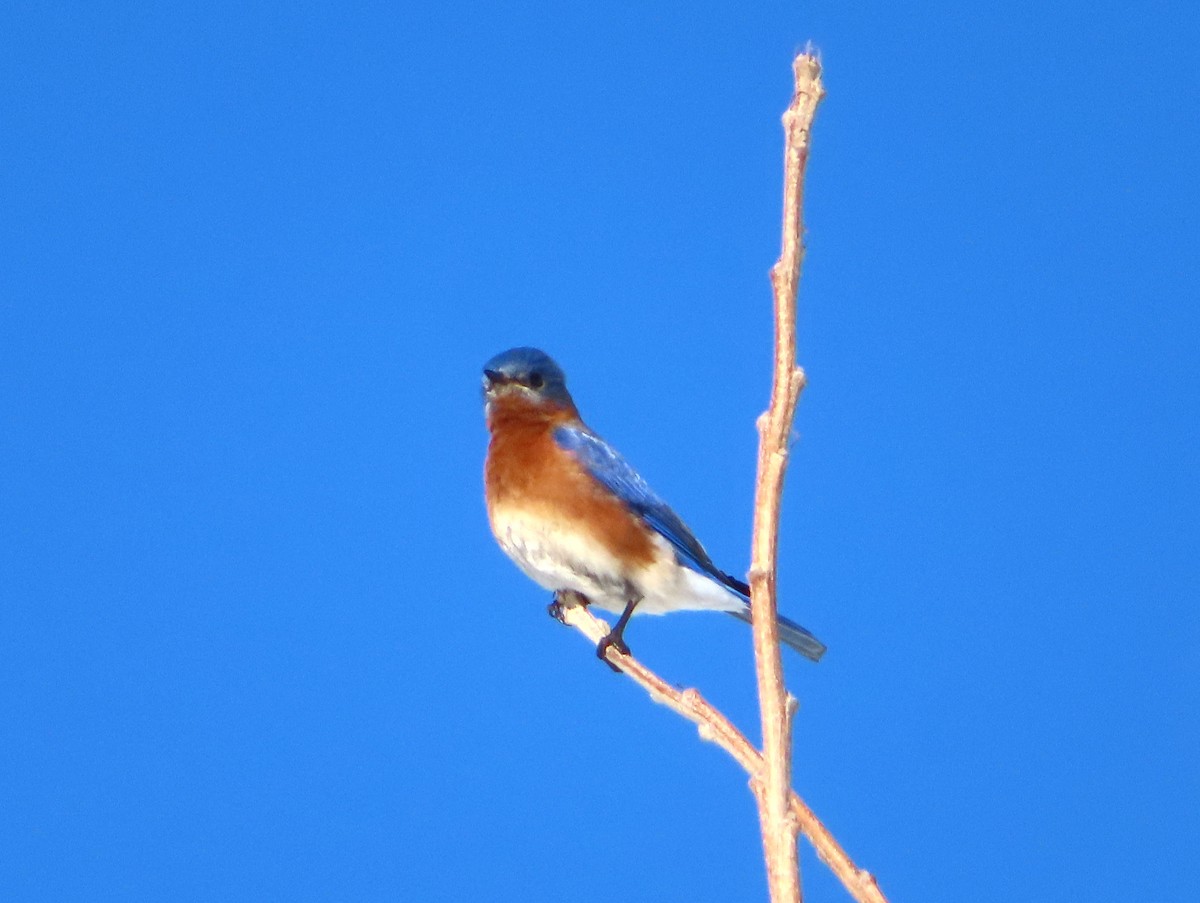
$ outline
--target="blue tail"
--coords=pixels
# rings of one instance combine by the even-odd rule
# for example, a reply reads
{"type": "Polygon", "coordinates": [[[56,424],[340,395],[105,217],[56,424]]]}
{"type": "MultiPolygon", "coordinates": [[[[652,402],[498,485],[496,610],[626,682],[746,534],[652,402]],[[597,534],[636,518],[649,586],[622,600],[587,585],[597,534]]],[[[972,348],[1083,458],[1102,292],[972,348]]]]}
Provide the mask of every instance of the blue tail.
{"type": "MultiPolygon", "coordinates": [[[[818,662],[826,651],[827,647],[805,628],[781,615],[776,615],[780,640],[794,650],[814,662],[818,662]]],[[[752,624],[751,611],[749,604],[750,589],[747,584],[731,576],[718,571],[722,583],[743,598],[747,603],[744,608],[728,613],[748,624],[752,624]]]]}
{"type": "MultiPolygon", "coordinates": [[[[808,631],[794,622],[782,616],[778,616],[777,621],[781,641],[810,660],[815,662],[819,661],[826,651],[827,647],[808,631]]],[[[748,606],[740,610],[729,612],[730,614],[748,624],[752,623],[750,607],[748,606]]]]}

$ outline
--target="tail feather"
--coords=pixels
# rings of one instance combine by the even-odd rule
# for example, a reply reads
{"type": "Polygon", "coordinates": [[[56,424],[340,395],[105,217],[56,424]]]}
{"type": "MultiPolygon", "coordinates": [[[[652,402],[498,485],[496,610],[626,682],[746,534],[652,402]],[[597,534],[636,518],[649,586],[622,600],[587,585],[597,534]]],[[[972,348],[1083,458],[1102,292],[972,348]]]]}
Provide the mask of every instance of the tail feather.
{"type": "MultiPolygon", "coordinates": [[[[780,640],[791,648],[807,658],[815,662],[819,661],[826,651],[827,647],[808,631],[794,622],[782,616],[778,616],[777,620],[779,631],[780,640]]],[[[752,623],[750,607],[728,612],[733,616],[748,624],[752,623]]]]}

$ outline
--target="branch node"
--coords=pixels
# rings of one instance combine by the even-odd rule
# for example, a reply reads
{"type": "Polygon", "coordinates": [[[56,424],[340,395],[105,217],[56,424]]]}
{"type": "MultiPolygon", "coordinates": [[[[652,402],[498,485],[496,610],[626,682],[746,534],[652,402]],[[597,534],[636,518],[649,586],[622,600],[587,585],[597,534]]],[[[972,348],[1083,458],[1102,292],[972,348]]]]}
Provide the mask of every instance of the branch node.
{"type": "Polygon", "coordinates": [[[800,707],[800,703],[797,697],[789,693],[786,700],[786,714],[790,723],[794,718],[800,707]]]}

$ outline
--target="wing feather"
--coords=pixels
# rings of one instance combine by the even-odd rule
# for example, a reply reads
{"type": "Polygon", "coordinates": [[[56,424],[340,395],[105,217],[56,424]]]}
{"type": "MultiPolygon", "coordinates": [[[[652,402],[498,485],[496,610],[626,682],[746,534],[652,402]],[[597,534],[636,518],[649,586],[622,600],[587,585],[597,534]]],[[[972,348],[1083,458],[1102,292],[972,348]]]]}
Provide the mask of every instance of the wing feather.
{"type": "MultiPolygon", "coordinates": [[[[636,470],[614,449],[598,436],[581,426],[560,426],[553,432],[555,443],[575,458],[594,479],[618,497],[634,511],[655,531],[669,541],[675,550],[677,559],[682,565],[715,580],[742,598],[748,604],[744,609],[728,612],[743,621],[750,623],[749,586],[719,570],[701,544],[678,516],[651,488],[636,470]]],[[[807,630],[789,619],[779,616],[780,640],[814,661],[819,661],[827,648],[807,630]]]]}
{"type": "Polygon", "coordinates": [[[653,529],[671,543],[681,564],[716,580],[741,596],[747,596],[745,585],[719,570],[696,537],[664,500],[656,494],[644,479],[619,453],[600,437],[585,428],[577,426],[560,426],[554,432],[555,442],[576,459],[593,478],[623,501],[653,529]]]}

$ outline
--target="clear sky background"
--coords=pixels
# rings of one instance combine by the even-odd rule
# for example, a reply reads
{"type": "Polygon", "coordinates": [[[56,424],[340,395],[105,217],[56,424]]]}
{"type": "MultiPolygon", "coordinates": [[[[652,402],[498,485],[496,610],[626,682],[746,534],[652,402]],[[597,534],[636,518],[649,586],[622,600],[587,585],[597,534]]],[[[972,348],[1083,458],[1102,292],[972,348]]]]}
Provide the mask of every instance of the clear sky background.
{"type": "MultiPolygon", "coordinates": [[[[4,901],[754,900],[765,894],[754,806],[743,775],[714,745],[596,661],[584,640],[545,617],[547,598],[493,546],[481,499],[480,364],[498,350],[533,343],[560,359],[587,421],[623,451],[732,573],[747,569],[757,415],[767,404],[772,329],[767,271],[778,252],[781,133],[793,52],[811,38],[823,52],[829,96],[818,117],[809,177],[809,254],[801,292],[801,360],[809,372],[785,502],[780,606],[830,645],[820,666],[789,656],[788,683],[801,700],[795,768],[798,790],[895,901],[1194,900],[1200,799],[1197,371],[1200,198],[1195,3],[277,4],[209,3],[6,4],[0,23],[0,892],[4,901]]],[[[672,681],[697,687],[757,736],[749,631],[727,617],[680,615],[633,622],[630,645],[672,681]]],[[[845,899],[806,847],[809,900],[845,899]]]]}

